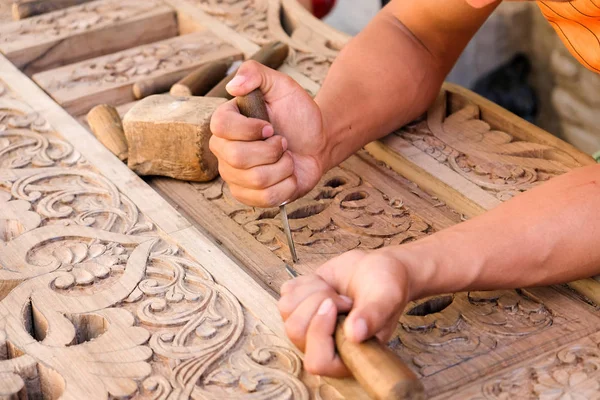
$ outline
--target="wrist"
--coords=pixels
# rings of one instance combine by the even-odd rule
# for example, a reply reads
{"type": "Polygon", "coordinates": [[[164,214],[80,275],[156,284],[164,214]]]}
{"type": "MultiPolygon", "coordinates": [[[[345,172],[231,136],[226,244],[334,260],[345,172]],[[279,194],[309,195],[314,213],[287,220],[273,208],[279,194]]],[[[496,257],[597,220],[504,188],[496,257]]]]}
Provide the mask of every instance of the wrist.
{"type": "Polygon", "coordinates": [[[335,113],[335,109],[330,109],[331,99],[326,100],[320,98],[318,93],[314,100],[319,109],[321,117],[321,134],[324,139],[324,145],[319,155],[320,162],[323,169],[323,174],[338,165],[355,152],[352,145],[352,136],[348,135],[352,132],[352,126],[347,127],[341,122],[343,118],[335,113]]]}
{"type": "Polygon", "coordinates": [[[389,250],[399,265],[406,269],[409,291],[409,300],[411,301],[430,296],[467,290],[475,286],[484,262],[481,254],[472,249],[465,253],[463,235],[459,232],[454,232],[453,227],[408,244],[389,247],[389,250]]]}

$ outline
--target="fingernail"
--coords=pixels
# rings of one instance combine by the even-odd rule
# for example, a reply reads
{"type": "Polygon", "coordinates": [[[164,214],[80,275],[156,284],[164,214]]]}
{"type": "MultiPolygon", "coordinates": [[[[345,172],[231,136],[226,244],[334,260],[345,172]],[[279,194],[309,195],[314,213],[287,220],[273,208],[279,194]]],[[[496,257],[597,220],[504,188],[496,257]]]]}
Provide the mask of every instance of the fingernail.
{"type": "Polygon", "coordinates": [[[274,130],[272,126],[271,125],[267,125],[262,128],[262,134],[263,138],[267,138],[272,136],[274,134],[274,130]]]}
{"type": "Polygon", "coordinates": [[[351,305],[353,302],[353,300],[349,297],[344,295],[340,295],[340,298],[346,302],[351,305]]]}
{"type": "Polygon", "coordinates": [[[333,303],[332,299],[328,298],[321,303],[317,312],[318,315],[324,315],[328,313],[332,308],[333,307],[333,303]]]}
{"type": "Polygon", "coordinates": [[[288,147],[288,143],[286,138],[282,138],[281,142],[283,151],[285,152],[286,151],[288,147]]]}
{"type": "Polygon", "coordinates": [[[354,341],[359,342],[365,340],[367,335],[368,329],[366,321],[362,318],[358,318],[360,319],[355,320],[353,324],[352,325],[352,336],[354,340],[354,341]]]}
{"type": "Polygon", "coordinates": [[[238,87],[242,85],[246,80],[247,79],[243,76],[238,75],[234,77],[226,86],[227,89],[234,87],[238,87]]]}

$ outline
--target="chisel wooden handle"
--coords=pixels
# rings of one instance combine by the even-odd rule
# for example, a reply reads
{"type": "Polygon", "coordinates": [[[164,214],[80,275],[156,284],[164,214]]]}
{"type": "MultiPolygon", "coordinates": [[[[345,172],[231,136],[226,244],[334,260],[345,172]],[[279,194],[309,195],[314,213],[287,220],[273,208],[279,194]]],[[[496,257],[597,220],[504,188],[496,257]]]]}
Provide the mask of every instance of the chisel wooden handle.
{"type": "MultiPolygon", "coordinates": [[[[290,48],[285,44],[279,41],[274,42],[271,42],[263,46],[258,52],[253,55],[250,59],[258,62],[270,68],[276,69],[280,67],[287,57],[290,48]]],[[[233,97],[227,92],[225,87],[233,78],[237,74],[237,69],[222,80],[211,90],[204,96],[209,97],[220,97],[230,99],[233,97]]]]}
{"type": "Polygon", "coordinates": [[[241,114],[247,117],[252,118],[260,119],[268,122],[269,118],[266,106],[263,95],[260,89],[256,89],[251,92],[245,96],[236,97],[236,101],[241,114]]]}
{"type": "MultiPolygon", "coordinates": [[[[381,400],[424,399],[424,389],[422,384],[411,370],[404,364],[402,360],[387,347],[374,337],[359,344],[347,341],[343,328],[345,316],[339,316],[336,328],[335,339],[337,350],[344,363],[368,394],[374,399],[381,400]]],[[[258,88],[244,96],[237,97],[236,101],[242,115],[253,118],[269,121],[268,113],[262,93],[258,88]]]]}
{"type": "Polygon", "coordinates": [[[93,133],[99,141],[122,161],[128,159],[128,145],[125,136],[121,119],[116,109],[109,105],[104,104],[94,107],[87,115],[87,120],[93,133]]]}
{"type": "Polygon", "coordinates": [[[204,65],[187,75],[172,86],[169,93],[174,96],[202,96],[222,80],[226,75],[231,62],[211,62],[204,65]]]}
{"type": "Polygon", "coordinates": [[[371,398],[380,400],[425,399],[423,385],[412,371],[403,363],[401,359],[386,346],[380,342],[375,337],[358,344],[347,340],[343,327],[346,316],[339,316],[336,327],[335,338],[336,347],[341,359],[371,398]]]}

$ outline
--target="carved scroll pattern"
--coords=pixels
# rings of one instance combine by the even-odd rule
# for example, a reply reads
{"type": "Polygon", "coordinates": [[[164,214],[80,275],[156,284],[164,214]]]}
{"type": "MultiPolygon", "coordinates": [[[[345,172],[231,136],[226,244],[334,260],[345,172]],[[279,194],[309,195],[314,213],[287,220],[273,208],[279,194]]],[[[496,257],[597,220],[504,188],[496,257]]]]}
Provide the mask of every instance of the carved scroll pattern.
{"type": "Polygon", "coordinates": [[[501,200],[506,201],[515,195],[579,166],[578,162],[566,153],[550,146],[519,140],[504,132],[492,129],[485,121],[481,120],[479,107],[474,104],[469,104],[448,116],[446,93],[442,93],[427,113],[427,119],[412,124],[402,129],[397,134],[408,140],[416,147],[501,200]]]}
{"type": "MultiPolygon", "coordinates": [[[[326,255],[333,256],[354,249],[374,249],[386,245],[399,244],[425,236],[432,228],[419,217],[411,213],[403,204],[402,199],[390,197],[361,180],[359,176],[341,167],[336,167],[327,173],[313,190],[301,199],[295,201],[286,207],[299,257],[310,260],[314,255],[326,255]]],[[[262,244],[266,246],[284,261],[289,255],[278,208],[261,209],[245,206],[232,197],[226,184],[220,180],[207,184],[194,184],[207,199],[211,201],[228,216],[250,233],[262,244]]]]}
{"type": "Polygon", "coordinates": [[[151,399],[204,398],[300,399],[336,397],[336,392],[317,378],[302,376],[300,357],[243,309],[236,298],[224,287],[215,282],[207,271],[161,234],[113,184],[99,174],[61,137],[0,81],[0,392],[1,396],[58,397],[69,399],[95,399],[132,396],[151,399]]]}
{"type": "Polygon", "coordinates": [[[318,52],[305,45],[300,41],[293,40],[284,30],[281,23],[280,3],[266,0],[245,0],[241,1],[221,0],[188,0],[211,16],[219,20],[237,32],[243,35],[258,45],[263,45],[273,40],[280,40],[290,45],[290,54],[286,62],[297,70],[317,83],[322,84],[325,77],[338,51],[327,48],[323,43],[323,51],[318,52]]]}
{"type": "Polygon", "coordinates": [[[539,299],[524,290],[514,291],[480,292],[461,293],[423,300],[411,306],[401,318],[392,347],[411,364],[416,366],[421,376],[429,376],[477,356],[486,354],[501,346],[508,345],[519,338],[542,331],[558,321],[539,299]]]}
{"type": "Polygon", "coordinates": [[[3,28],[0,37],[0,43],[8,43],[28,40],[39,41],[83,32],[120,21],[150,11],[163,4],[157,0],[142,1],[114,0],[102,2],[93,2],[80,5],[23,20],[18,23],[10,24],[3,28]]]}
{"type": "Polygon", "coordinates": [[[600,390],[600,351],[597,346],[587,345],[575,345],[564,348],[552,355],[543,357],[529,366],[518,369],[487,382],[481,387],[481,396],[475,396],[473,400],[496,400],[513,398],[526,399],[596,399],[600,390]]]}
{"type": "Polygon", "coordinates": [[[151,44],[120,52],[114,55],[83,63],[74,68],[70,75],[54,80],[48,85],[47,90],[54,91],[79,87],[116,85],[134,81],[156,75],[194,65],[200,59],[208,54],[230,46],[213,35],[202,33],[191,36],[192,40],[182,40],[178,38],[158,43],[151,44]]]}

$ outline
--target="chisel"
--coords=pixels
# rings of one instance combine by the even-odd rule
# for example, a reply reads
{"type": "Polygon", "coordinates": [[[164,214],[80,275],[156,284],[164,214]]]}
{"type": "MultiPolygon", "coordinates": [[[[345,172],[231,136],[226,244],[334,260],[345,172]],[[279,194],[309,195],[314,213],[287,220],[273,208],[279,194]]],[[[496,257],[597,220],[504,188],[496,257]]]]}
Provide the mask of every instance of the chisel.
{"type": "MultiPolygon", "coordinates": [[[[424,388],[413,372],[405,365],[399,357],[377,339],[373,337],[359,344],[346,340],[343,327],[345,316],[341,315],[338,319],[335,334],[335,340],[337,351],[344,363],[371,398],[384,400],[407,399],[424,399],[424,388]]],[[[237,97],[236,101],[241,114],[247,117],[269,121],[268,114],[262,93],[257,89],[245,96],[237,97]]],[[[284,203],[280,208],[283,225],[294,264],[298,261],[284,203]]],[[[291,265],[285,263],[285,269],[293,279],[299,275],[291,265]]]]}

